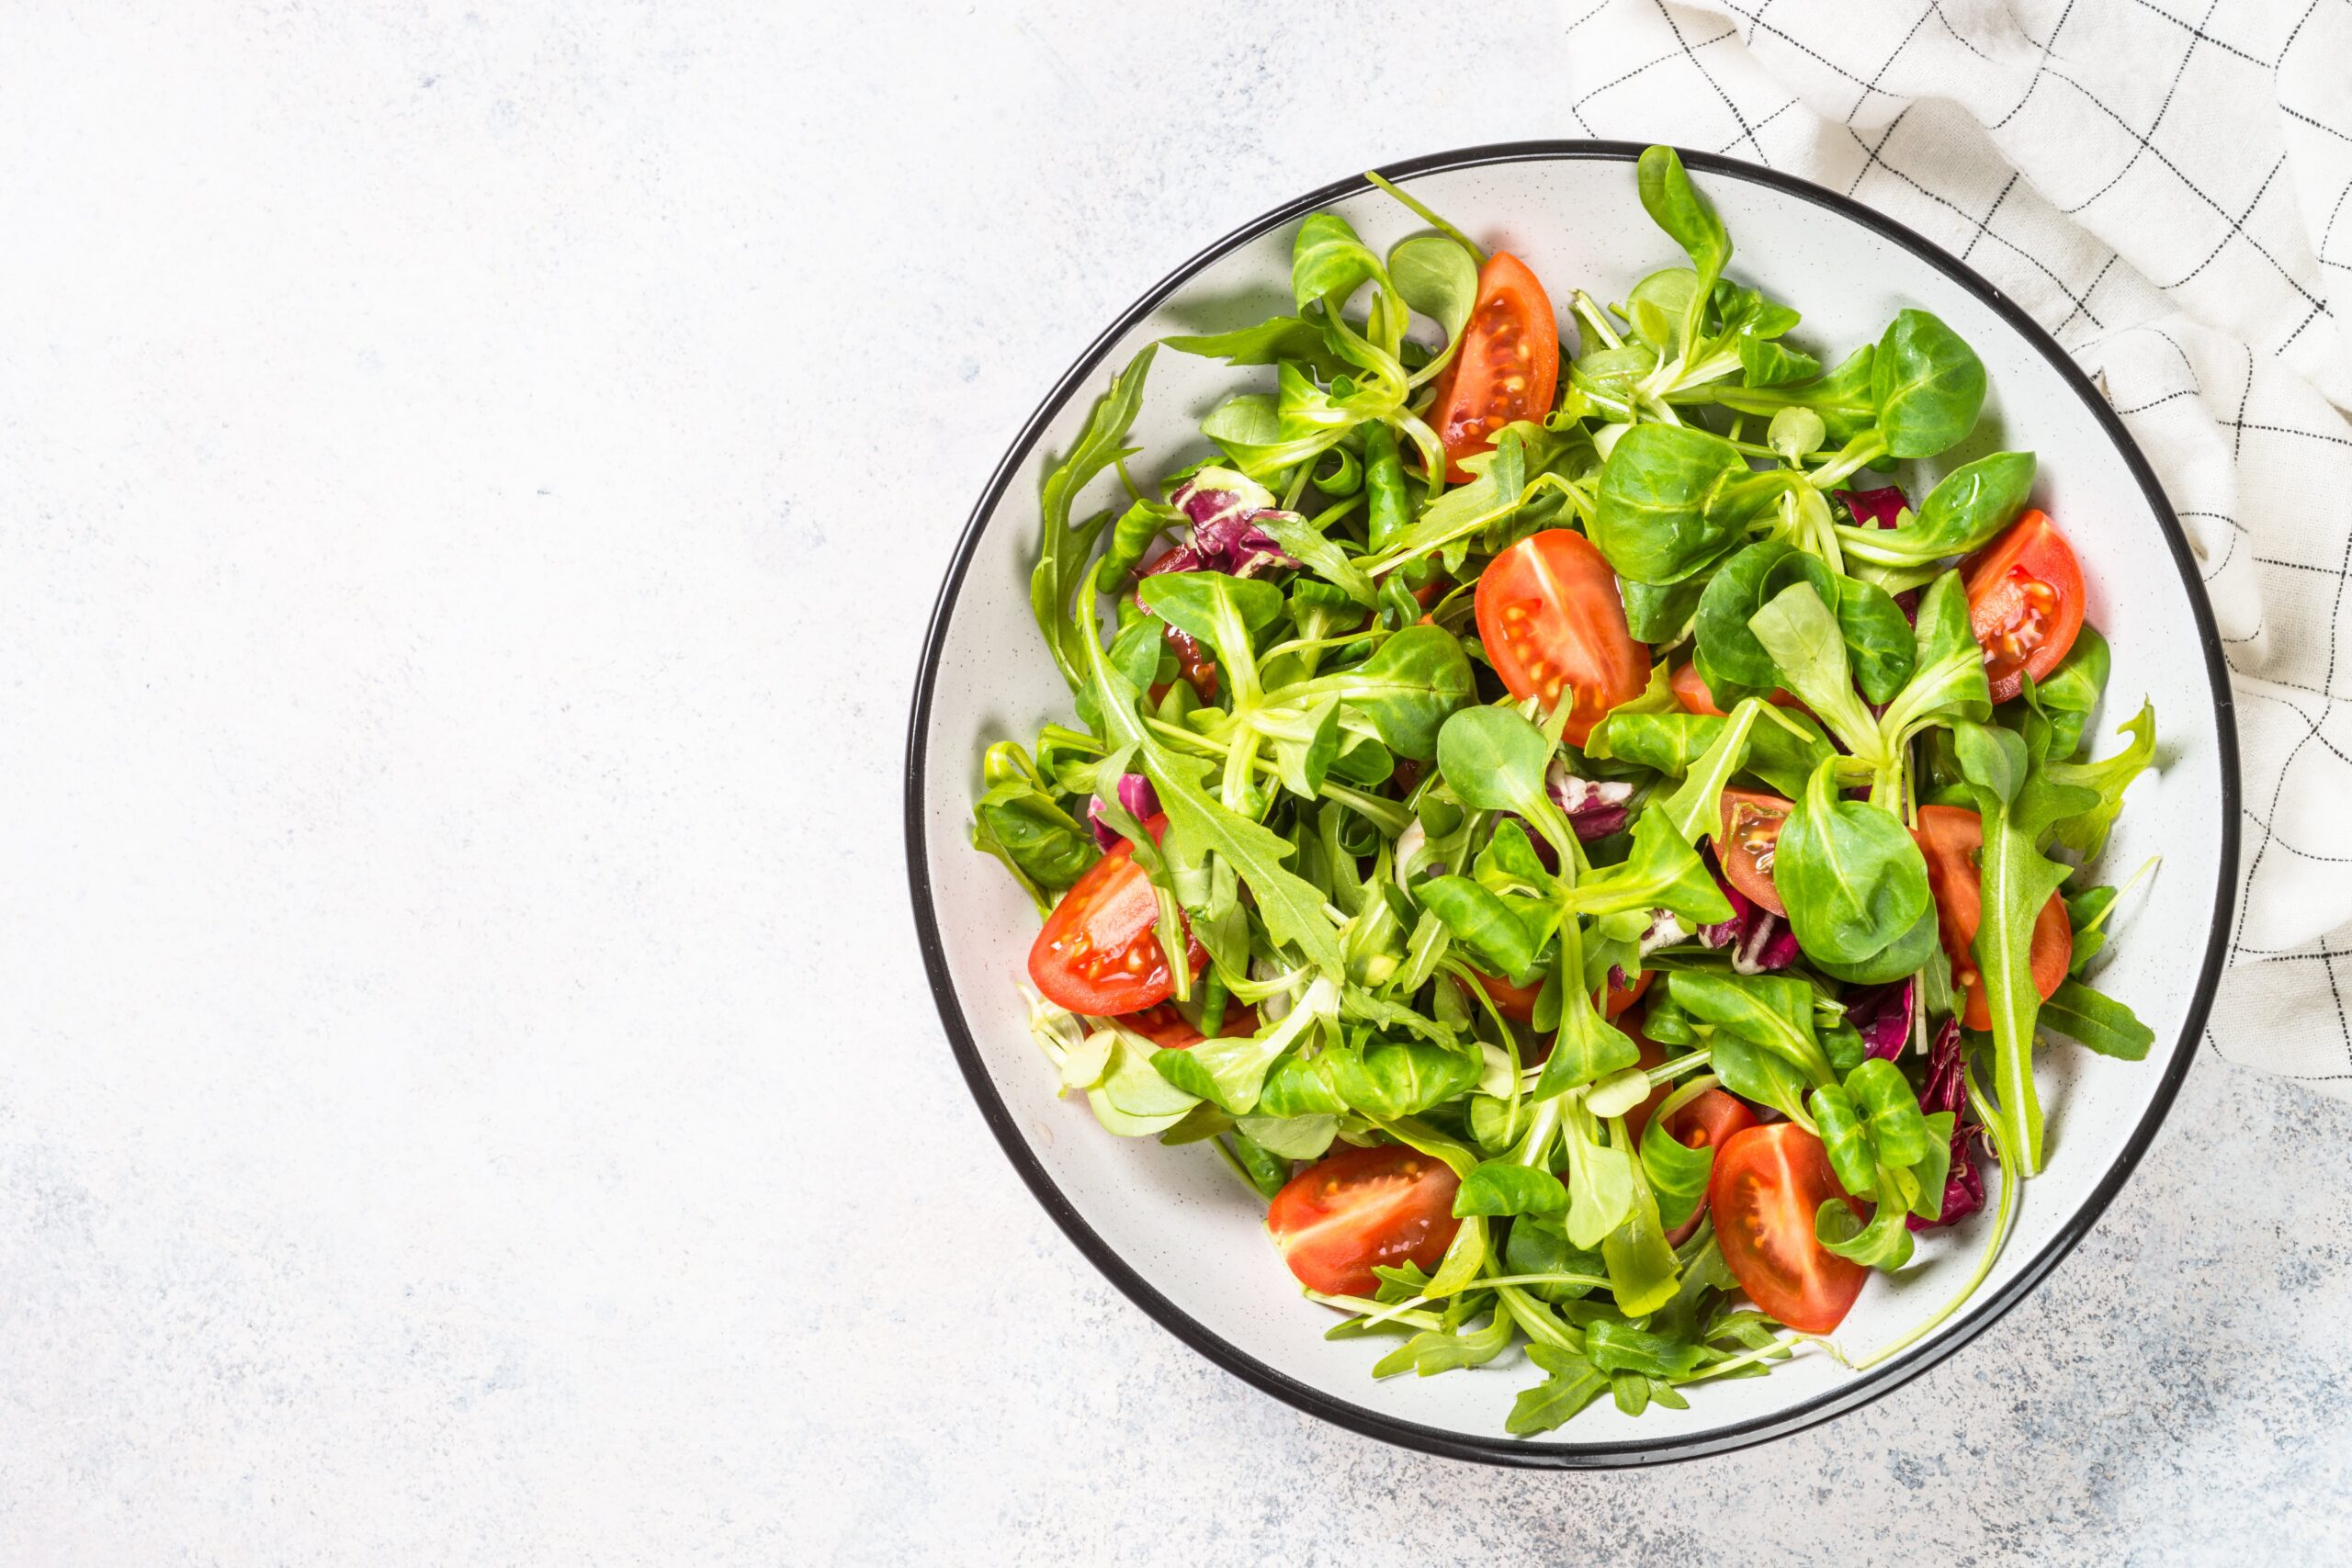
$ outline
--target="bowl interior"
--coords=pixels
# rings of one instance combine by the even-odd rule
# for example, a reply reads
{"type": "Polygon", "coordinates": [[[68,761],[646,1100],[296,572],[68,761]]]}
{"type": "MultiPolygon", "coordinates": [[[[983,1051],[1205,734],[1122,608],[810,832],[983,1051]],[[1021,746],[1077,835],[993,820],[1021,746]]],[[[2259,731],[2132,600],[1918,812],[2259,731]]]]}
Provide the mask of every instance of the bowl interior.
{"type": "MultiPolygon", "coordinates": [[[[927,709],[919,700],[910,827],[919,908],[951,1035],[967,1029],[974,1089],[1057,1219],[1133,1295],[1204,1350],[1276,1393],[1366,1430],[1476,1456],[1585,1463],[1725,1447],[1844,1409],[1937,1358],[2011,1302],[2089,1225],[2154,1129],[2200,1029],[2233,872],[2232,747],[2212,631],[2187,581],[2179,530],[2090,390],[1950,263],[1937,264],[1895,229],[1774,175],[1691,158],[1738,248],[1730,271],[1804,313],[1792,340],[1831,363],[1908,305],[1936,312],[1982,355],[1994,388],[1980,431],[1939,468],[2004,446],[2034,450],[2041,460],[2035,502],[2061,520],[2084,560],[2091,616],[2113,646],[2113,673],[2098,745],[2150,695],[2159,722],[2160,768],[2139,782],[2101,863],[2109,881],[2163,856],[2123,908],[2099,986],[2129,1002],[2158,1035],[2145,1062],[2109,1061],[2071,1046],[2042,1054],[2049,1166],[2025,1192],[2015,1234],[1994,1274],[1966,1308],[1894,1360],[1866,1375],[1810,1354],[1761,1377],[1693,1387],[1690,1409],[1624,1417],[1604,1401],[1540,1444],[1506,1438],[1502,1423],[1516,1393],[1540,1375],[1515,1352],[1486,1369],[1374,1382],[1368,1371],[1394,1340],[1325,1341],[1331,1314],[1302,1299],[1261,1231],[1261,1207],[1205,1149],[1114,1138],[1098,1128],[1080,1097],[1059,1100],[1015,989],[1037,921],[1019,890],[965,839],[983,746],[1069,715],[1069,696],[1038,639],[1025,603],[1041,479],[1074,438],[1112,373],[1146,343],[1165,334],[1242,325],[1288,309],[1289,243],[1297,217],[1318,205],[1339,210],[1379,251],[1421,226],[1408,210],[1369,187],[1292,205],[1204,255],[1089,353],[991,486],[934,626],[927,709]]],[[[1647,271],[1682,260],[1640,209],[1626,152],[1584,146],[1430,159],[1401,184],[1484,243],[1525,259],[1563,305],[1573,287],[1613,299],[1647,271]]],[[[1836,1338],[1856,1357],[1894,1339],[1950,1299],[1974,1266],[1989,1217],[1928,1237],[1901,1280],[1877,1275],[1836,1338]]],[[[1250,373],[1163,350],[1133,434],[1138,477],[1199,454],[1197,419],[1250,373]]],[[[1106,482],[1078,511],[1110,503],[1106,482]]]]}

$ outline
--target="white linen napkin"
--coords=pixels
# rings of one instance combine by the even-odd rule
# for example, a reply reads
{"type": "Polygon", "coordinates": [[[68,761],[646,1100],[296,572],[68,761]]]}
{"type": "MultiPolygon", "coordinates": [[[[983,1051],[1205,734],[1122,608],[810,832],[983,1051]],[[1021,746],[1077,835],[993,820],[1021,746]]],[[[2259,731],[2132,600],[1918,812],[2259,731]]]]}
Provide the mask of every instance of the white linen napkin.
{"type": "Polygon", "coordinates": [[[2352,0],[1642,0],[1574,4],[1567,36],[1569,119],[1584,134],[1711,150],[1785,169],[1873,205],[1957,254],[2033,314],[2102,384],[2163,481],[2193,546],[2234,675],[2245,807],[2240,913],[2208,1037],[2223,1056],[2352,1098],[2352,0]]]}

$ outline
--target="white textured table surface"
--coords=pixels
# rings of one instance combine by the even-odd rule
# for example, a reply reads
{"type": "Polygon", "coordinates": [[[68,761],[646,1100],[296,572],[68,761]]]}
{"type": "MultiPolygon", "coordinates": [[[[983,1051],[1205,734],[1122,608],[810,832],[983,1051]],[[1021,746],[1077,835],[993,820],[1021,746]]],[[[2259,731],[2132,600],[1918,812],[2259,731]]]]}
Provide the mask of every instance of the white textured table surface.
{"type": "Polygon", "coordinates": [[[1039,393],[1120,306],[1205,240],[1295,192],[1373,163],[1473,141],[1554,133],[1560,22],[1546,6],[1486,7],[1488,47],[1449,47],[1427,6],[20,6],[0,39],[0,760],[9,826],[0,837],[0,1560],[10,1563],[1236,1562],[1854,1562],[1860,1541],[1916,1561],[2237,1562],[2324,1562],[2352,1552],[2350,1108],[2202,1061],[2142,1175],[2044,1290],[1958,1359],[1860,1414],[1770,1449],[1632,1478],[1527,1476],[1419,1458],[1312,1422],[1215,1371],[1117,1297],[1044,1219],[972,1111],[919,977],[898,829],[901,734],[920,628],[970,499],[1039,393]]]}

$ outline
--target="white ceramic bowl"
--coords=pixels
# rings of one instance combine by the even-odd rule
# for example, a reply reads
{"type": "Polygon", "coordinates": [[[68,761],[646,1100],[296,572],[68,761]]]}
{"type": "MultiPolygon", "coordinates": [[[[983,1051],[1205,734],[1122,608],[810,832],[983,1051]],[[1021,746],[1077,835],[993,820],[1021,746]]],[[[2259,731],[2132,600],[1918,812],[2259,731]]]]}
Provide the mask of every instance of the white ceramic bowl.
{"type": "MultiPolygon", "coordinates": [[[[923,651],[910,737],[907,824],[913,900],[931,984],[975,1098],[1023,1178],[1079,1248],[1142,1308],[1217,1363],[1289,1403],[1360,1431],[1419,1449],[1487,1461],[1578,1466],[1643,1463],[1719,1451],[1794,1430],[1864,1403],[1951,1352],[2013,1304],[2090,1228],[2147,1145],[2187,1070],[2219,971],[2236,877],[2237,776],[2226,671],[2187,542],[2143,459],[2094,386],[2025,314],[1953,257],[1877,213],[1792,177],[1717,157],[1684,152],[1738,247],[1731,272],[1804,312],[1796,338],[1829,357],[1871,338],[1903,306],[1933,310],[1981,354],[1994,388],[1982,426],[1953,463],[2001,446],[2032,449],[2041,460],[2035,502],[2061,520],[2084,561],[2091,617],[2112,644],[2113,671],[2099,750],[2145,693],[2155,700],[2162,768],[2135,784],[2104,863],[2123,874],[2161,852],[2162,867],[2125,917],[2098,984],[2132,1005],[2158,1035],[2147,1061],[2123,1064],[2068,1045],[2041,1054],[2049,1164],[2025,1191],[2016,1230],[1994,1274],[1963,1310],[1899,1357],[1861,1374],[1812,1354],[1759,1377],[1693,1387],[1688,1409],[1625,1417],[1603,1401],[1540,1442],[1507,1438],[1503,1421],[1516,1393],[1540,1375],[1516,1353],[1485,1369],[1374,1382],[1368,1371],[1392,1340],[1326,1341],[1332,1314],[1304,1300],[1261,1232],[1261,1209],[1204,1149],[1110,1137],[1080,1098],[1059,1100],[1015,989],[1037,920],[1000,865],[969,849],[965,833],[983,746],[1069,713],[1069,696],[1034,628],[1024,594],[1038,533],[1038,488],[1119,365],[1157,336],[1243,325],[1288,309],[1290,236],[1306,212],[1337,209],[1379,251],[1421,225],[1363,179],[1348,179],[1283,205],[1196,255],[1145,296],[1086,350],[1020,433],[983,493],[951,564],[923,651]]],[[[1632,146],[1595,141],[1505,144],[1423,158],[1385,173],[1475,236],[1525,259],[1562,302],[1574,286],[1608,299],[1679,255],[1638,206],[1632,146]]],[[[1972,1267],[1990,1213],[1927,1239],[1900,1280],[1876,1275],[1836,1337],[1857,1356],[1896,1337],[1949,1298],[1972,1267]]],[[[1142,476],[1202,450],[1195,422],[1246,373],[1163,350],[1133,434],[1142,476]]],[[[1106,482],[1077,512],[1109,503],[1106,482]]]]}

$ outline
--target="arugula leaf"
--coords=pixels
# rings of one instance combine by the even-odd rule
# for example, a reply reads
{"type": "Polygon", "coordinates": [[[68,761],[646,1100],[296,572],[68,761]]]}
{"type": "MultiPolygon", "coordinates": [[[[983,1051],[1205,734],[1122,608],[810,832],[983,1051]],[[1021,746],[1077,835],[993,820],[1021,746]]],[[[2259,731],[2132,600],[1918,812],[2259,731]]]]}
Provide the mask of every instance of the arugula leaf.
{"type": "Polygon", "coordinates": [[[1160,344],[1187,355],[1223,359],[1232,367],[1261,367],[1287,361],[1306,362],[1326,375],[1338,372],[1346,363],[1328,355],[1320,326],[1302,316],[1276,316],[1253,326],[1218,333],[1167,336],[1160,344]]]}
{"type": "Polygon", "coordinates": [[[1423,1378],[1453,1369],[1484,1365],[1499,1356],[1515,1337],[1516,1325],[1506,1311],[1497,1308],[1488,1323],[1483,1328],[1450,1331],[1428,1330],[1418,1333],[1375,1364],[1372,1374],[1376,1380],[1411,1370],[1423,1378]]]}
{"type": "Polygon", "coordinates": [[[2154,1041],[2154,1034],[2126,1005],[2071,977],[2042,1003],[2040,1021],[2052,1032],[2072,1039],[2099,1055],[2130,1061],[2144,1060],[2154,1041]]]}
{"type": "Polygon", "coordinates": [[[2029,1177],[2041,1168],[2042,1118],[2031,1066],[2034,1024],[2041,1002],[2030,970],[2031,933],[2041,908],[2069,873],[2069,867],[2046,858],[2038,845],[2053,824],[2097,804],[2096,793],[2052,780],[2018,732],[1962,721],[1952,730],[1957,761],[1977,801],[1984,831],[1979,863],[1981,921],[1973,946],[1994,1026],[1996,1079],[2006,1145],[2014,1151],[2029,1177]]]}
{"type": "Polygon", "coordinates": [[[1090,577],[1080,602],[1080,640],[1091,662],[1091,678],[1113,743],[1136,746],[1136,764],[1151,781],[1170,826],[1159,851],[1173,865],[1179,884],[1205,892],[1210,855],[1222,857],[1250,889],[1269,937],[1277,944],[1295,945],[1314,967],[1336,978],[1345,968],[1337,931],[1316,888],[1281,863],[1294,852],[1292,846],[1266,828],[1225,807],[1204,793],[1194,771],[1155,740],[1137,717],[1138,693],[1125,676],[1109,664],[1097,639],[1092,608],[1093,582],[1090,577]]]}
{"type": "Polygon", "coordinates": [[[1169,1083],[1236,1116],[1255,1111],[1270,1068],[1315,1025],[1336,1014],[1339,987],[1329,978],[1318,978],[1290,1013],[1255,1035],[1203,1040],[1191,1047],[1156,1050],[1149,1064],[1169,1083]]]}
{"type": "MultiPolygon", "coordinates": [[[[1648,807],[1634,822],[1632,852],[1623,863],[1597,872],[1563,896],[1569,908],[1594,917],[1661,908],[1699,927],[1732,919],[1732,908],[1686,834],[1696,829],[1701,835],[1715,831],[1718,814],[1706,808],[1703,773],[1686,822],[1679,818],[1677,804],[1648,807]]],[[[1717,773],[1713,794],[1719,800],[1722,778],[1730,771],[1725,766],[1717,773]]]]}
{"type": "Polygon", "coordinates": [[[1392,635],[1360,665],[1313,678],[1295,690],[1301,698],[1338,697],[1351,718],[1361,721],[1395,754],[1425,761],[1436,756],[1442,726],[1475,698],[1475,678],[1459,639],[1439,626],[1414,625],[1392,635]]]}
{"type": "Polygon", "coordinates": [[[2097,707],[2108,683],[2111,660],[2109,646],[2097,629],[2086,622],[2078,630],[2075,645],[2048,678],[2036,683],[2033,699],[2050,721],[2051,734],[2047,755],[2054,762],[2074,759],[2091,712],[2097,707]]]}
{"type": "Polygon", "coordinates": [[[1074,693],[1085,687],[1087,663],[1073,617],[1072,598],[1086,577],[1086,561],[1108,517],[1073,525],[1069,519],[1074,500],[1097,476],[1135,451],[1123,444],[1140,409],[1146,380],[1157,344],[1145,346],[1117,376],[1110,391],[1098,402],[1078,441],[1044,481],[1041,497],[1043,533],[1040,554],[1031,580],[1030,599],[1033,615],[1050,652],[1074,693]]]}
{"type": "Polygon", "coordinates": [[[1566,1422],[1610,1388],[1610,1379],[1578,1353],[1545,1344],[1531,1343],[1528,1348],[1529,1358],[1549,1374],[1544,1382],[1520,1393],[1505,1423],[1510,1435],[1524,1437],[1556,1428],[1566,1422]]]}
{"type": "Polygon", "coordinates": [[[2144,702],[2141,711],[2117,731],[2133,738],[2125,749],[2106,759],[2089,762],[2052,761],[2045,770],[2052,784],[2091,792],[2096,802],[2055,822],[2055,840],[2087,860],[2098,854],[2121,807],[2123,792],[2154,760],[2155,740],[2152,702],[2144,702]]]}
{"type": "Polygon", "coordinates": [[[1639,1328],[1622,1321],[1604,1317],[1589,1324],[1586,1332],[1586,1356],[1596,1368],[1604,1371],[1637,1371],[1657,1379],[1673,1380],[1686,1378],[1704,1361],[1707,1353],[1702,1345],[1639,1328]]]}

